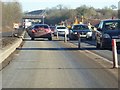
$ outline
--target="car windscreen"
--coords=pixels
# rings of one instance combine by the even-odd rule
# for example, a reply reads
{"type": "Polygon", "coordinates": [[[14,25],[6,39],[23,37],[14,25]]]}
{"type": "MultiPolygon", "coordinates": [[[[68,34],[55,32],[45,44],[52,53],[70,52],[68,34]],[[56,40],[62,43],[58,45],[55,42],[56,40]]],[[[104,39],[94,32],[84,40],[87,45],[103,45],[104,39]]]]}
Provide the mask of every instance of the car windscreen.
{"type": "Polygon", "coordinates": [[[57,27],[57,29],[66,29],[66,27],[57,27]]]}
{"type": "Polygon", "coordinates": [[[105,22],[104,24],[104,28],[107,30],[120,30],[120,21],[108,21],[110,22],[105,22]]]}
{"type": "Polygon", "coordinates": [[[73,30],[84,30],[89,29],[88,26],[82,25],[75,25],[73,28],[73,30]]]}

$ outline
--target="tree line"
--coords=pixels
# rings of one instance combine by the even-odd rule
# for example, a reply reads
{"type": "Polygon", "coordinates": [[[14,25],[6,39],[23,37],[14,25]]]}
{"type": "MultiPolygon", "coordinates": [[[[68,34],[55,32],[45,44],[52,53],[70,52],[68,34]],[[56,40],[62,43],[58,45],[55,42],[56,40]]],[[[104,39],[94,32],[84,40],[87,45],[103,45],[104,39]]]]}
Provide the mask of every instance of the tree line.
{"type": "MultiPolygon", "coordinates": [[[[76,8],[77,9],[72,9],[67,7],[60,4],[61,5],[54,6],[56,7],[48,8],[46,10],[45,23],[49,24],[50,25],[54,25],[62,22],[67,23],[73,23],[75,19],[76,16],[80,22],[81,20],[82,15],[84,19],[84,22],[87,22],[93,19],[105,19],[109,18],[114,17],[118,18],[118,11],[115,9],[118,8],[114,5],[109,6],[111,7],[105,7],[101,9],[96,9],[93,7],[91,7],[84,5],[81,6],[76,8]]],[[[2,20],[1,19],[2,23],[3,31],[5,31],[12,30],[13,28],[13,23],[19,23],[22,19],[23,14],[26,14],[24,13],[23,13],[21,4],[18,1],[14,0],[12,1],[14,2],[1,2],[0,0],[0,6],[2,6],[1,10],[2,20]]]]}
{"type": "Polygon", "coordinates": [[[105,7],[101,9],[96,9],[93,7],[91,7],[84,5],[81,6],[76,8],[77,9],[70,9],[62,5],[58,5],[55,7],[46,9],[46,16],[45,21],[46,23],[54,25],[64,21],[65,22],[74,22],[76,16],[80,22],[81,21],[81,17],[83,17],[84,21],[85,22],[83,23],[88,22],[93,19],[100,19],[98,20],[113,18],[111,17],[118,18],[118,11],[115,9],[118,8],[114,5],[109,6],[111,7],[105,7]]]}

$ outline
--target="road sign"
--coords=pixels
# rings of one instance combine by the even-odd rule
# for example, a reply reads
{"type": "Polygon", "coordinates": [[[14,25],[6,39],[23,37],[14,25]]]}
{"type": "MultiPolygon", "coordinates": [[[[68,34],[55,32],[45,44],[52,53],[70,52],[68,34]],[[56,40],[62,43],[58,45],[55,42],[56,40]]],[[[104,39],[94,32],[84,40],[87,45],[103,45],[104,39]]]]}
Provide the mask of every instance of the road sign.
{"type": "Polygon", "coordinates": [[[19,24],[17,23],[13,23],[13,27],[14,29],[18,29],[19,28],[19,24]]]}

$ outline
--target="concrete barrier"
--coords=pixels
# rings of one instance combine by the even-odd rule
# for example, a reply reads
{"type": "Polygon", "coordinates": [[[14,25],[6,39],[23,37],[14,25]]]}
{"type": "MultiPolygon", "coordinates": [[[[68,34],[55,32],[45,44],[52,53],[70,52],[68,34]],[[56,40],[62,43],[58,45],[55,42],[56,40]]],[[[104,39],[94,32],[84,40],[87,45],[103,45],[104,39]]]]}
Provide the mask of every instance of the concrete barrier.
{"type": "MultiPolygon", "coordinates": [[[[8,46],[6,46],[6,47],[1,49],[0,52],[0,58],[1,56],[0,61],[0,70],[6,65],[2,65],[3,63],[3,61],[4,63],[6,59],[15,51],[17,47],[19,47],[23,40],[25,33],[25,31],[24,31],[21,36],[18,37],[16,41],[12,44],[8,46]]],[[[7,61],[6,63],[8,63],[7,61]]]]}

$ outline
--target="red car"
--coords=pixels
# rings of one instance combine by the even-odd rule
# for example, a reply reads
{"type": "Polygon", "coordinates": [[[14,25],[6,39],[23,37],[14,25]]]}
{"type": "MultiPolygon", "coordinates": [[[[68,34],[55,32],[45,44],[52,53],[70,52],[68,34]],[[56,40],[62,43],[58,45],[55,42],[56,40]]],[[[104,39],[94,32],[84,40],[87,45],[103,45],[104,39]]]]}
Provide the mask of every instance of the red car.
{"type": "Polygon", "coordinates": [[[31,29],[27,30],[28,34],[31,38],[31,40],[34,40],[36,38],[48,38],[48,40],[52,40],[52,36],[50,27],[48,26],[50,25],[44,24],[35,24],[31,29]]]}

